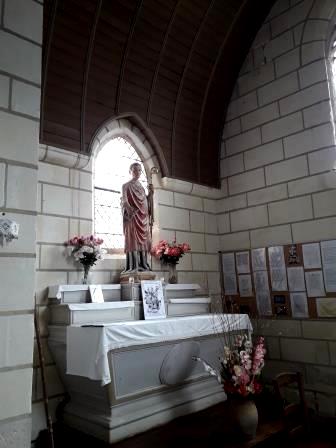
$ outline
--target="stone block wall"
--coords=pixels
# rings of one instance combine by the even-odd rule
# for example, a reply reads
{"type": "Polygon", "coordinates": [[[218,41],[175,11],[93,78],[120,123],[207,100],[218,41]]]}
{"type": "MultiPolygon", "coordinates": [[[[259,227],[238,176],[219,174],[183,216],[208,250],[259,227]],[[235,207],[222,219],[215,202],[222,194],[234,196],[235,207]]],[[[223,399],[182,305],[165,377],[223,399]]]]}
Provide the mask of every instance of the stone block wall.
{"type": "Polygon", "coordinates": [[[0,360],[0,448],[15,447],[24,448],[30,446],[31,432],[31,390],[33,367],[33,342],[34,334],[33,313],[34,309],[36,238],[36,207],[39,113],[41,74],[42,6],[41,2],[32,0],[0,0],[0,214],[5,213],[7,217],[16,220],[20,225],[19,239],[0,247],[0,277],[1,289],[0,312],[0,333],[1,337],[0,360]]]}
{"type": "MultiPolygon", "coordinates": [[[[217,202],[220,250],[227,251],[323,240],[336,238],[336,209],[335,205],[336,161],[332,88],[329,69],[328,50],[330,37],[335,27],[336,3],[328,0],[278,0],[259,32],[252,46],[239,76],[228,111],[223,136],[221,163],[222,191],[228,194],[217,202]]],[[[255,324],[256,332],[265,335],[269,356],[265,368],[265,376],[269,380],[281,371],[294,370],[303,371],[307,397],[312,407],[319,406],[319,413],[335,416],[335,338],[335,320],[310,320],[266,319],[255,324]]]]}

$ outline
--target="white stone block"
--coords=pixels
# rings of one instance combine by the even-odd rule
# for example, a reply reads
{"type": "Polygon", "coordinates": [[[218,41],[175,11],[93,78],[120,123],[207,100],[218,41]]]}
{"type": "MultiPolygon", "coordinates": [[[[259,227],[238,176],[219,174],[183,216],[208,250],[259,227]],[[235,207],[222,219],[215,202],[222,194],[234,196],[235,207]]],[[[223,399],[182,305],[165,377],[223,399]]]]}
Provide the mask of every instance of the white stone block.
{"type": "Polygon", "coordinates": [[[252,48],[256,48],[264,44],[269,41],[271,37],[270,34],[270,24],[268,23],[266,23],[262,25],[257,34],[252,45],[252,48]]]}
{"type": "Polygon", "coordinates": [[[275,184],[298,178],[308,176],[308,171],[307,160],[305,156],[302,156],[288,160],[287,160],[270,165],[265,168],[266,178],[266,184],[269,185],[275,184]]]}
{"type": "Polygon", "coordinates": [[[307,155],[308,157],[309,168],[310,174],[314,174],[325,171],[328,171],[336,168],[336,147],[327,148],[307,155]]]}
{"type": "Polygon", "coordinates": [[[217,234],[218,230],[217,225],[217,219],[216,215],[210,214],[205,214],[205,233],[212,233],[217,234]]]}
{"type": "Polygon", "coordinates": [[[299,180],[288,183],[288,191],[290,197],[295,196],[317,192],[332,188],[336,188],[336,177],[334,172],[328,172],[328,173],[307,177],[299,180]]]}
{"type": "Polygon", "coordinates": [[[275,17],[276,17],[288,9],[289,9],[290,5],[290,4],[289,0],[277,0],[274,4],[268,16],[267,15],[267,20],[269,20],[275,17]]]}
{"type": "Polygon", "coordinates": [[[293,30],[294,34],[294,41],[296,46],[301,46],[302,42],[302,38],[304,27],[304,23],[300,23],[299,25],[295,26],[293,30]]]}
{"type": "Polygon", "coordinates": [[[296,48],[291,51],[277,58],[275,62],[276,76],[280,77],[299,68],[300,66],[300,53],[299,48],[296,48]]]}
{"type": "Polygon", "coordinates": [[[292,224],[293,240],[298,243],[301,242],[307,242],[324,240],[336,238],[336,218],[325,218],[323,219],[317,219],[300,223],[292,224]]]}
{"type": "Polygon", "coordinates": [[[13,80],[12,91],[12,99],[11,104],[12,110],[17,112],[31,116],[39,119],[40,113],[40,95],[41,91],[40,88],[24,83],[19,81],[13,80]]]}
{"type": "Polygon", "coordinates": [[[72,216],[76,214],[74,209],[78,207],[78,203],[73,205],[73,190],[69,188],[45,184],[43,186],[42,205],[42,209],[43,213],[61,215],[72,216]]]}
{"type": "Polygon", "coordinates": [[[218,201],[218,212],[227,212],[229,211],[247,207],[247,201],[246,194],[242,194],[240,195],[232,196],[218,201]]]}
{"type": "Polygon", "coordinates": [[[206,289],[207,285],[207,273],[201,272],[179,272],[178,277],[180,283],[195,284],[193,283],[199,284],[202,288],[206,289]]]}
{"type": "Polygon", "coordinates": [[[306,363],[329,364],[329,360],[328,345],[326,341],[322,341],[297,339],[290,339],[282,338],[280,339],[282,358],[284,360],[302,362],[306,363]]]}
{"type": "Polygon", "coordinates": [[[217,235],[205,235],[206,251],[208,253],[217,253],[219,250],[219,236],[217,235]]]}
{"type": "Polygon", "coordinates": [[[280,347],[280,343],[279,338],[267,337],[266,341],[265,339],[266,345],[266,347],[267,357],[271,359],[279,359],[281,358],[280,347]]]}
{"type": "Polygon", "coordinates": [[[37,303],[47,305],[48,299],[48,287],[52,285],[63,284],[67,284],[67,271],[36,271],[35,281],[36,295],[37,303]]]}
{"type": "Polygon", "coordinates": [[[258,70],[252,72],[245,75],[241,76],[238,80],[239,91],[242,95],[274,80],[274,67],[272,63],[266,64],[258,68],[258,70]]]}
{"type": "Polygon", "coordinates": [[[218,255],[204,254],[192,254],[192,262],[193,270],[196,271],[208,272],[209,271],[218,271],[218,255]]]}
{"type": "Polygon", "coordinates": [[[37,241],[47,243],[63,243],[68,240],[68,231],[69,222],[67,218],[63,218],[52,216],[37,215],[37,241]]]}
{"type": "Polygon", "coordinates": [[[81,218],[92,219],[93,215],[93,209],[92,205],[93,199],[93,195],[91,191],[77,190],[73,190],[73,202],[76,207],[77,203],[79,208],[75,207],[75,216],[79,216],[81,218]]]}
{"type": "Polygon", "coordinates": [[[252,248],[266,247],[274,245],[281,245],[290,244],[292,241],[291,234],[291,230],[289,225],[284,225],[280,226],[274,226],[250,231],[251,245],[252,248]]]}
{"type": "Polygon", "coordinates": [[[268,84],[262,88],[258,89],[258,94],[259,104],[262,106],[289,95],[299,90],[298,78],[296,72],[293,72],[268,84]]]}
{"type": "Polygon", "coordinates": [[[244,171],[243,153],[241,153],[231,157],[227,157],[221,160],[220,164],[221,166],[221,177],[227,177],[244,171]]]}
{"type": "Polygon", "coordinates": [[[230,213],[231,223],[231,230],[234,232],[250,229],[254,229],[260,227],[264,227],[268,225],[268,221],[267,206],[258,206],[236,211],[230,213]]]}
{"type": "Polygon", "coordinates": [[[0,346],[0,368],[7,368],[25,364],[31,364],[33,359],[33,345],[34,331],[33,314],[25,314],[27,315],[0,316],[0,336],[2,343],[0,346]]]}
{"type": "Polygon", "coordinates": [[[226,141],[226,151],[227,155],[230,155],[238,153],[250,148],[252,148],[261,144],[261,139],[260,130],[257,128],[241,134],[237,136],[231,138],[226,141]]]}
{"type": "Polygon", "coordinates": [[[228,179],[230,195],[241,193],[247,191],[260,188],[265,186],[264,171],[263,167],[258,169],[246,172],[245,173],[236,175],[228,179]]]}
{"type": "Polygon", "coordinates": [[[210,294],[219,294],[221,290],[220,287],[220,277],[219,273],[212,272],[208,272],[210,273],[207,273],[208,285],[208,289],[210,294]]]}
{"type": "MultiPolygon", "coordinates": [[[[9,104],[9,77],[1,75],[0,76],[0,107],[7,108],[8,108],[9,104]]],[[[0,6],[1,8],[1,4],[0,2],[0,6]]]]}
{"type": "Polygon", "coordinates": [[[42,32],[43,10],[43,6],[38,3],[31,0],[11,0],[5,3],[4,16],[4,26],[10,30],[40,44],[42,43],[42,32]]]}
{"type": "Polygon", "coordinates": [[[284,139],[285,158],[287,158],[310,152],[317,149],[326,147],[330,146],[334,144],[334,136],[332,127],[330,123],[327,123],[304,131],[288,137],[284,139]]]}
{"type": "Polygon", "coordinates": [[[26,368],[24,369],[5,371],[0,372],[0,399],[1,403],[5,403],[7,404],[0,407],[0,420],[6,419],[29,413],[31,412],[31,400],[32,396],[31,392],[32,388],[32,368],[26,368]]]}
{"type": "Polygon", "coordinates": [[[282,54],[287,52],[292,49],[294,45],[292,31],[286,32],[275,38],[269,41],[265,46],[264,53],[267,61],[271,61],[282,54]]]}
{"type": "MultiPolygon", "coordinates": [[[[1,137],[0,148],[1,157],[11,160],[28,163],[37,164],[38,146],[38,123],[29,119],[12,115],[8,113],[0,111],[0,133],[1,137]]],[[[0,44],[0,54],[1,52],[1,42],[0,44]]],[[[1,64],[1,55],[0,57],[0,66],[1,64]]]]}
{"type": "Polygon", "coordinates": [[[283,224],[286,223],[299,221],[313,219],[313,214],[311,198],[310,196],[305,196],[303,197],[272,203],[268,205],[270,222],[271,225],[283,224]]]}
{"type": "Polygon", "coordinates": [[[180,260],[178,264],[177,265],[177,270],[180,271],[191,271],[192,269],[192,255],[190,254],[185,254],[180,260]]]}
{"type": "Polygon", "coordinates": [[[257,334],[267,336],[278,336],[292,338],[301,338],[301,324],[299,320],[279,319],[277,320],[273,319],[269,320],[263,319],[253,323],[255,333],[257,334]]]}
{"type": "Polygon", "coordinates": [[[306,365],[305,369],[306,373],[307,382],[310,388],[315,388],[323,390],[325,387],[330,394],[330,388],[334,394],[336,390],[336,369],[331,367],[325,367],[318,365],[306,365]]]}
{"type": "Polygon", "coordinates": [[[323,41],[315,41],[317,42],[312,42],[301,45],[302,64],[305,65],[309,63],[325,57],[325,42],[323,41]]]}
{"type": "Polygon", "coordinates": [[[204,206],[204,210],[205,212],[216,213],[217,211],[217,201],[209,199],[205,199],[203,200],[204,206]]]}
{"type": "Polygon", "coordinates": [[[242,250],[250,248],[250,241],[249,232],[239,232],[237,233],[232,233],[220,236],[220,250],[225,251],[238,250],[242,249],[242,250]]]}
{"type": "Polygon", "coordinates": [[[21,209],[23,210],[36,211],[37,201],[37,170],[18,166],[8,166],[7,185],[7,197],[6,204],[8,208],[21,209]]]}
{"type": "Polygon", "coordinates": [[[313,199],[314,213],[316,218],[331,216],[336,214],[336,209],[335,192],[332,190],[314,194],[313,195],[313,199]]]}
{"type": "Polygon", "coordinates": [[[158,189],[156,190],[155,191],[155,196],[157,196],[157,199],[159,204],[168,205],[172,205],[174,200],[174,196],[173,192],[164,190],[162,189],[158,189]]]}
{"type": "Polygon", "coordinates": [[[307,21],[305,25],[303,39],[303,43],[304,43],[317,40],[325,40],[328,36],[328,28],[329,26],[328,21],[324,20],[317,20],[311,19],[307,21]]]}
{"type": "Polygon", "coordinates": [[[1,163],[0,164],[0,207],[2,207],[4,206],[5,198],[5,174],[6,168],[5,164],[1,163]]]}
{"type": "Polygon", "coordinates": [[[188,242],[190,244],[192,252],[205,252],[205,239],[204,234],[200,233],[183,232],[177,231],[176,234],[176,239],[178,243],[188,242]]]}
{"type": "Polygon", "coordinates": [[[302,90],[279,101],[281,115],[286,115],[311,105],[318,102],[329,99],[329,92],[327,82],[322,82],[302,90]]]}
{"type": "Polygon", "coordinates": [[[41,266],[41,269],[68,270],[72,269],[81,268],[78,264],[76,264],[72,257],[69,256],[67,248],[63,246],[56,246],[50,245],[44,244],[46,245],[41,246],[41,258],[40,262],[41,266]]]}
{"type": "Polygon", "coordinates": [[[315,321],[302,321],[302,327],[303,337],[307,339],[315,339],[332,340],[336,340],[336,328],[335,323],[327,320],[317,320],[315,321]]]}
{"type": "Polygon", "coordinates": [[[334,0],[325,0],[322,2],[315,2],[315,3],[310,14],[310,18],[315,19],[331,19],[335,11],[335,5],[336,7],[334,0]]]}
{"type": "MultiPolygon", "coordinates": [[[[0,422],[0,431],[2,444],[2,448],[21,447],[30,447],[32,439],[31,436],[32,420],[30,416],[22,416],[24,417],[7,420],[0,422]]],[[[1,0],[0,1],[0,8],[1,6],[1,0]]]]}
{"type": "Polygon", "coordinates": [[[191,211],[190,214],[190,230],[196,232],[204,232],[205,230],[205,214],[203,213],[191,211]]]}
{"type": "Polygon", "coordinates": [[[301,88],[307,87],[311,85],[327,79],[327,74],[325,62],[324,60],[319,60],[308,65],[299,70],[299,75],[301,88]]]}
{"type": "MultiPolygon", "coordinates": [[[[46,381],[48,385],[48,392],[50,396],[59,395],[65,392],[56,369],[55,365],[50,366],[46,366],[45,371],[46,381]]],[[[41,400],[43,397],[42,389],[41,370],[36,368],[34,371],[34,384],[36,384],[36,388],[34,388],[33,393],[33,401],[41,400]]]]}
{"type": "Polygon", "coordinates": [[[225,122],[225,124],[223,134],[223,139],[226,139],[235,135],[239,134],[241,131],[240,119],[238,118],[233,120],[225,122]]]}
{"type": "Polygon", "coordinates": [[[256,92],[252,92],[250,93],[230,102],[227,112],[226,116],[226,120],[231,120],[253,110],[257,109],[258,105],[256,92]]]}
{"type": "Polygon", "coordinates": [[[281,118],[276,120],[270,123],[263,125],[261,130],[262,132],[262,139],[263,143],[271,141],[294,133],[299,131],[303,129],[303,123],[302,116],[300,112],[281,118]]]}
{"type": "Polygon", "coordinates": [[[284,157],[282,141],[280,140],[275,141],[250,150],[245,152],[244,155],[245,169],[253,169],[258,167],[263,166],[282,160],[284,157]]]}
{"type": "Polygon", "coordinates": [[[38,169],[38,181],[43,182],[51,183],[59,185],[69,186],[69,169],[64,167],[59,166],[41,162],[39,162],[38,169]]]}
{"type": "MultiPolygon", "coordinates": [[[[79,220],[79,233],[82,235],[91,235],[93,232],[94,228],[94,224],[92,220],[79,220]]],[[[69,236],[70,237],[74,236],[70,233],[69,236]]]]}
{"type": "Polygon", "coordinates": [[[179,194],[181,193],[174,193],[174,198],[175,204],[173,204],[177,207],[180,207],[185,209],[189,209],[202,211],[203,209],[203,202],[201,198],[189,195],[179,194]]]}
{"type": "Polygon", "coordinates": [[[230,231],[230,220],[229,215],[227,212],[226,214],[222,214],[217,216],[218,228],[218,233],[221,234],[229,233],[230,231]]]}
{"type": "Polygon", "coordinates": [[[312,4],[313,0],[304,0],[277,17],[271,21],[271,28],[273,36],[283,33],[284,31],[293,27],[299,23],[305,20],[312,4]]]}
{"type": "Polygon", "coordinates": [[[28,80],[35,83],[40,84],[41,80],[41,47],[31,43],[4,31],[0,30],[0,70],[28,80]]]}
{"type": "Polygon", "coordinates": [[[270,121],[279,117],[278,104],[276,103],[272,103],[264,107],[258,109],[241,117],[242,129],[244,131],[248,130],[270,121]]]}
{"type": "Polygon", "coordinates": [[[328,122],[328,121],[332,122],[332,114],[331,105],[329,101],[324,101],[308,108],[303,111],[304,117],[304,124],[306,128],[318,125],[318,124],[328,122]]]}
{"type": "Polygon", "coordinates": [[[281,184],[265,188],[248,193],[247,196],[248,204],[249,206],[272,202],[272,201],[276,201],[287,198],[287,188],[286,184],[281,184]]]}
{"type": "Polygon", "coordinates": [[[30,310],[33,308],[34,286],[35,258],[13,257],[0,257],[0,266],[1,296],[0,311],[30,310]]]}
{"type": "MultiPolygon", "coordinates": [[[[159,217],[160,227],[166,229],[186,230],[190,230],[190,222],[189,211],[172,207],[162,206],[162,204],[159,208],[159,217]]],[[[204,224],[204,217],[203,219],[203,226],[204,224]]]]}

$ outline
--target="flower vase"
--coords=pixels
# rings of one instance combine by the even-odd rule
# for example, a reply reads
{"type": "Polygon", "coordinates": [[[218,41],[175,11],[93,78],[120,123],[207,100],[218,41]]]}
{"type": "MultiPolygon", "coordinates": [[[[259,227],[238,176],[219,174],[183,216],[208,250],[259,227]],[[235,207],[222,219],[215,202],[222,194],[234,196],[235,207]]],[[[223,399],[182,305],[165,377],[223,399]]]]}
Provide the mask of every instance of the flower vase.
{"type": "Polygon", "coordinates": [[[168,279],[168,283],[173,284],[177,284],[178,282],[178,277],[176,267],[176,263],[170,263],[168,264],[169,270],[168,279]]]}
{"type": "Polygon", "coordinates": [[[234,422],[242,438],[246,440],[255,438],[258,424],[258,411],[254,402],[254,401],[247,398],[241,397],[235,397],[230,400],[230,407],[232,410],[232,415],[234,419],[234,422]]]}
{"type": "Polygon", "coordinates": [[[89,265],[85,265],[83,266],[84,268],[83,276],[82,280],[82,284],[86,285],[89,284],[89,278],[90,270],[91,266],[89,265]]]}

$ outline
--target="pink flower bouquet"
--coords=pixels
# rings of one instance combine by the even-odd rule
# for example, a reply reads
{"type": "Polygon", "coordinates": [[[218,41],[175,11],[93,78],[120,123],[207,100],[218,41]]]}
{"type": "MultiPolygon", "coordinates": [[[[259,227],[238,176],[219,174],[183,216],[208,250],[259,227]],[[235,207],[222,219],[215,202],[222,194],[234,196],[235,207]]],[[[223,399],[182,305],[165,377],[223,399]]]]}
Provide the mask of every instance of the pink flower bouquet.
{"type": "Polygon", "coordinates": [[[162,240],[152,247],[151,254],[157,258],[159,258],[163,263],[168,264],[177,264],[179,260],[185,253],[190,251],[192,249],[188,243],[177,243],[175,239],[172,243],[168,243],[166,240],[162,240]]]}
{"type": "Polygon", "coordinates": [[[103,242],[102,238],[95,237],[93,234],[88,236],[75,236],[65,243],[66,246],[72,247],[71,251],[71,255],[80,263],[84,266],[90,267],[94,265],[97,260],[102,260],[104,251],[100,247],[103,242]]]}

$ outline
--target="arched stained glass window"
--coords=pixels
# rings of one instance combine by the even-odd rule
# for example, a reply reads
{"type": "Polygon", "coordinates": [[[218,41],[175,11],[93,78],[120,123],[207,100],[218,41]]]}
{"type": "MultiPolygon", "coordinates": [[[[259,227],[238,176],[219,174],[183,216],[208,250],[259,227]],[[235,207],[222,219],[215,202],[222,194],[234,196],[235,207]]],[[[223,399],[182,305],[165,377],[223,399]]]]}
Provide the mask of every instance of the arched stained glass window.
{"type": "Polygon", "coordinates": [[[147,195],[147,180],[143,164],[135,149],[130,142],[121,137],[116,137],[105,144],[99,149],[95,159],[94,170],[94,224],[95,234],[104,239],[103,247],[107,249],[109,253],[123,253],[124,243],[121,208],[121,186],[130,179],[129,168],[131,164],[137,162],[141,164],[142,168],[142,174],[140,180],[144,187],[147,195]]]}

